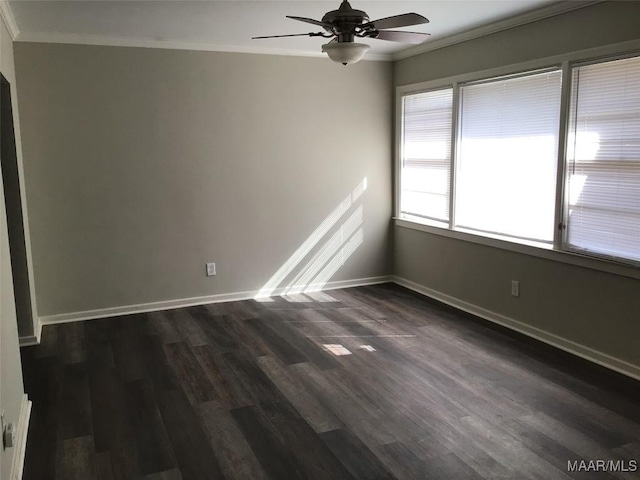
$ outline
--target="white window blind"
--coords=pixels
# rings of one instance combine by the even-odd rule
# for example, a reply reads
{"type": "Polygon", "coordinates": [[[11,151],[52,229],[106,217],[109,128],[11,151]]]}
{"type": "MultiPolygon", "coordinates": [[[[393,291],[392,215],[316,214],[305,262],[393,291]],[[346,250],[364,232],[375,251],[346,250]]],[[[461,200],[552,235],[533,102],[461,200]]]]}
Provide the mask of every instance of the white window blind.
{"type": "Polygon", "coordinates": [[[566,241],[568,246],[591,253],[640,261],[640,57],[636,57],[573,68],[572,97],[568,143],[568,168],[569,182],[567,232],[566,241]]]}
{"type": "Polygon", "coordinates": [[[401,192],[401,215],[410,217],[414,216],[439,222],[449,222],[450,178],[453,88],[445,89],[410,95],[403,97],[401,192]]]}
{"type": "Polygon", "coordinates": [[[549,242],[553,240],[558,139],[561,91],[561,71],[553,70],[465,85],[460,88],[461,109],[456,181],[456,226],[484,232],[538,241],[549,242]]]}

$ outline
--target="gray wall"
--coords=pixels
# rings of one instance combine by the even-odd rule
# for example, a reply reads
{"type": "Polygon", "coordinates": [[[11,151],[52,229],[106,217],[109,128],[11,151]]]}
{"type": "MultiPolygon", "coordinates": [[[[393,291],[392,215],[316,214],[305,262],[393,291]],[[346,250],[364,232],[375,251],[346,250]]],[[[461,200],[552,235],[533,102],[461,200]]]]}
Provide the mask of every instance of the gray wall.
{"type": "Polygon", "coordinates": [[[278,284],[287,287],[320,248],[362,206],[362,243],[331,277],[332,281],[366,278],[390,274],[389,250],[391,197],[392,66],[385,62],[362,62],[347,68],[323,59],[133,48],[16,43],[15,53],[20,99],[26,185],[38,312],[43,316],[170,300],[261,289],[327,216],[366,178],[368,188],[278,284]],[[206,278],[204,263],[216,261],[218,276],[206,278]]]}
{"type": "MultiPolygon", "coordinates": [[[[5,421],[17,423],[24,394],[20,357],[19,352],[16,314],[8,239],[4,194],[0,177],[0,410],[5,410],[5,421]]],[[[3,22],[0,19],[0,71],[12,85],[13,106],[15,119],[17,110],[12,42],[3,22]]],[[[0,479],[10,479],[12,460],[15,448],[0,451],[0,479]]]]}
{"type": "Polygon", "coordinates": [[[561,54],[640,38],[640,2],[626,1],[608,1],[490,35],[405,59],[396,63],[394,73],[395,86],[399,86],[498,67],[561,54]]]}
{"type": "MultiPolygon", "coordinates": [[[[396,275],[477,306],[495,312],[636,365],[640,365],[640,281],[601,272],[422,232],[395,227],[395,271],[396,275]],[[521,281],[521,298],[510,297],[510,282],[513,278],[521,281]]],[[[640,2],[608,2],[425,54],[398,62],[395,71],[396,86],[486,69],[587,48],[640,38],[640,2]]]]}

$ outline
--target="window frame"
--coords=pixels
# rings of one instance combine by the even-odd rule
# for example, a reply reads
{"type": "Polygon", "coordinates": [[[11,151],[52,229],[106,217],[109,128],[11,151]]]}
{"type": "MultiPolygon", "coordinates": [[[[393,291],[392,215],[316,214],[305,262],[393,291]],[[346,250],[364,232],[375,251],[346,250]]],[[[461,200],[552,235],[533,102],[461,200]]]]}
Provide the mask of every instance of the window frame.
{"type": "MultiPolygon", "coordinates": [[[[454,177],[454,170],[456,150],[456,130],[458,122],[457,115],[455,114],[457,107],[457,94],[458,96],[457,86],[452,89],[452,116],[451,139],[451,150],[449,164],[449,171],[450,185],[448,202],[449,206],[449,218],[448,222],[440,221],[426,217],[423,218],[422,222],[434,225],[448,223],[448,228],[452,229],[453,209],[454,190],[455,184],[454,177]]],[[[403,99],[405,95],[398,97],[399,105],[399,111],[398,118],[400,119],[399,130],[399,138],[397,146],[398,163],[402,163],[405,154],[403,150],[404,144],[404,123],[402,122],[404,111],[404,104],[403,99]]],[[[396,171],[398,176],[396,187],[398,193],[395,198],[394,211],[394,217],[398,217],[402,214],[401,209],[401,186],[402,164],[396,171]]],[[[412,92],[411,95],[415,95],[440,91],[445,90],[451,87],[446,85],[437,88],[433,88],[412,92]]],[[[412,215],[416,217],[421,217],[418,215],[412,215]]]]}
{"type": "Polygon", "coordinates": [[[412,229],[507,250],[634,278],[640,279],[640,265],[632,260],[595,255],[569,247],[566,241],[567,231],[564,221],[568,213],[568,203],[565,198],[569,178],[567,174],[567,148],[573,67],[606,62],[640,55],[640,39],[627,42],[584,50],[476,72],[471,72],[424,82],[396,87],[395,104],[395,140],[393,218],[396,226],[412,229]],[[554,236],[551,244],[529,241],[455,228],[455,212],[454,203],[458,163],[456,159],[459,141],[460,105],[459,85],[488,81],[502,77],[524,75],[547,69],[559,69],[562,75],[554,221],[554,236]],[[448,228],[401,217],[400,208],[402,161],[403,119],[403,96],[437,90],[449,87],[453,88],[452,123],[450,209],[448,228]]]}

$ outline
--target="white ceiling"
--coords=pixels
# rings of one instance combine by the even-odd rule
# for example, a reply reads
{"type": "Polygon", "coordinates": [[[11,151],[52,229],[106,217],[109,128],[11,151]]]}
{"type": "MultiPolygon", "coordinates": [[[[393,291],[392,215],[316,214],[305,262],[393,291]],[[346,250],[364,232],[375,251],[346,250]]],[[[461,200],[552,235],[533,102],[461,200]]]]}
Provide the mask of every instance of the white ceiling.
{"type": "MultiPolygon", "coordinates": [[[[338,8],[339,0],[250,1],[238,0],[231,1],[149,0],[126,1],[108,0],[68,1],[48,0],[44,1],[19,0],[8,3],[17,30],[16,41],[49,41],[67,43],[158,46],[214,50],[309,55],[320,54],[321,45],[327,41],[322,38],[297,37],[261,40],[251,40],[252,36],[304,33],[318,30],[315,26],[285,18],[291,15],[321,19],[325,12],[338,8]]],[[[431,33],[429,42],[440,41],[444,38],[535,10],[555,7],[558,2],[550,0],[441,0],[408,1],[352,0],[352,7],[366,11],[371,20],[412,11],[430,18],[430,24],[403,29],[431,33]]],[[[372,46],[368,58],[389,58],[393,54],[411,47],[411,45],[370,39],[366,41],[372,46]]]]}

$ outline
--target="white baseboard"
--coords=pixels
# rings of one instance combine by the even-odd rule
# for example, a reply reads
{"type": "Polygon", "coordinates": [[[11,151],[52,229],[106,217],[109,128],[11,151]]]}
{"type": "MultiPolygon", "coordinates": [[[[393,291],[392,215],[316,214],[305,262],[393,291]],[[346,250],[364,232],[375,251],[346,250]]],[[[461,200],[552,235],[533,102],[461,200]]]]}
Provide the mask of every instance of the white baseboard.
{"type": "MultiPolygon", "coordinates": [[[[260,295],[258,290],[189,298],[108,308],[46,316],[39,317],[39,331],[44,325],[79,321],[125,315],[180,308],[215,303],[253,299],[260,295]]],[[[323,285],[314,285],[299,287],[305,292],[312,292],[392,282],[390,275],[375,277],[329,282],[323,285]]],[[[279,288],[272,292],[273,297],[285,293],[285,288],[279,288]]],[[[297,290],[297,287],[292,287],[293,291],[297,290]]],[[[33,337],[25,337],[30,339],[33,337]]],[[[39,335],[37,341],[39,342],[39,335]]]]}
{"type": "Polygon", "coordinates": [[[39,344],[39,340],[36,335],[33,335],[29,336],[23,336],[19,337],[19,346],[21,347],[25,347],[37,345],[39,344]]]}
{"type": "Polygon", "coordinates": [[[516,331],[567,352],[607,368],[640,381],[640,366],[629,363],[625,361],[540,329],[511,318],[458,299],[401,277],[393,276],[392,281],[397,284],[476,316],[516,331]]]}
{"type": "Polygon", "coordinates": [[[22,480],[25,456],[26,452],[27,435],[32,405],[32,402],[28,400],[28,396],[24,394],[16,430],[16,441],[13,454],[11,473],[11,480],[22,480]]]}
{"type": "Polygon", "coordinates": [[[19,347],[25,347],[37,345],[40,343],[41,334],[42,330],[42,322],[40,318],[39,318],[36,325],[36,331],[34,335],[28,336],[23,336],[19,337],[19,347]]]}

